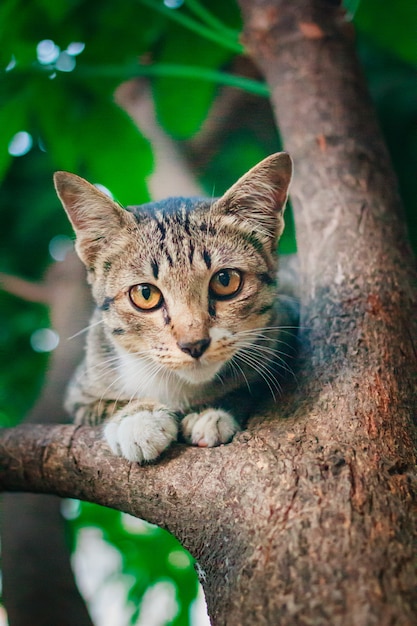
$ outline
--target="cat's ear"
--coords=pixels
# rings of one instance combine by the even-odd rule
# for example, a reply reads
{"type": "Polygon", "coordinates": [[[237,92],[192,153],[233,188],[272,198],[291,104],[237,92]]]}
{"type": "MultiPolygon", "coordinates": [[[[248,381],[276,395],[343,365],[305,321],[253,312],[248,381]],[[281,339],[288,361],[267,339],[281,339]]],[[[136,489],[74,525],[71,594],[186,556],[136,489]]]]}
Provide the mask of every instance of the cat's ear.
{"type": "Polygon", "coordinates": [[[231,216],[236,220],[241,221],[243,227],[247,226],[263,238],[272,240],[274,245],[284,229],[283,215],[288,195],[288,190],[292,175],[292,160],[286,152],[279,152],[266,158],[251,169],[236,182],[216,203],[221,212],[231,216]]]}
{"type": "Polygon", "coordinates": [[[94,267],[97,252],[119,233],[123,227],[128,226],[135,219],[129,213],[90,183],[75,174],[60,171],[54,174],[54,182],[57,194],[62,203],[76,234],[76,249],[79,256],[88,269],[94,267]]]}

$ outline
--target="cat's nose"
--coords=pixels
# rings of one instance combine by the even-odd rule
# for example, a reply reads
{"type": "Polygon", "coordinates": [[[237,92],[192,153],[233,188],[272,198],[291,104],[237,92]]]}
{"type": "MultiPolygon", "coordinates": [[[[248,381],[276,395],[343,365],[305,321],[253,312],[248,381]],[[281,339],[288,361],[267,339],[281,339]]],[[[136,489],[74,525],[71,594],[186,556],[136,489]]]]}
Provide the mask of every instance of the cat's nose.
{"type": "Polygon", "coordinates": [[[202,356],[202,354],[206,351],[209,346],[211,342],[211,338],[204,338],[197,341],[189,342],[185,342],[179,341],[177,344],[180,349],[185,353],[189,354],[192,357],[196,359],[202,356]]]}

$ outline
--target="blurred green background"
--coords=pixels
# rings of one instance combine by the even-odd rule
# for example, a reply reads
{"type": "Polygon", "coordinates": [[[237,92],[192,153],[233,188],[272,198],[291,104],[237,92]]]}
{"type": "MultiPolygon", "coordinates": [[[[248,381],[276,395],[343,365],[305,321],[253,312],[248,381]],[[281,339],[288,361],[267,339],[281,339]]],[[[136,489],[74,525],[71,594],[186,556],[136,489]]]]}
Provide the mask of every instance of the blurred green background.
{"type": "MultiPolygon", "coordinates": [[[[106,187],[124,204],[138,204],[149,199],[146,181],[153,168],[153,149],[124,111],[115,103],[114,92],[121,83],[138,76],[145,77],[151,87],[159,124],[183,152],[208,195],[220,193],[260,159],[280,148],[278,133],[274,129],[265,84],[243,58],[240,42],[241,17],[233,0],[63,0],[1,0],[0,15],[0,271],[38,280],[50,263],[60,236],[72,236],[70,227],[53,191],[52,174],[57,168],[72,171],[106,187]],[[236,108],[219,133],[210,139],[210,116],[220,100],[229,98],[236,108]]],[[[417,247],[417,6],[409,0],[386,2],[379,0],[346,0],[347,19],[353,20],[357,31],[357,47],[399,180],[412,244],[417,247]]],[[[120,555],[116,573],[126,581],[126,603],[130,608],[125,623],[136,623],[143,594],[154,584],[169,581],[175,597],[173,613],[165,624],[190,625],[190,607],[199,589],[192,559],[166,531],[143,525],[133,530],[120,513],[88,504],[68,507],[69,535],[74,546],[82,528],[94,528],[120,555]]],[[[36,332],[49,326],[47,309],[0,291],[0,424],[10,426],[22,420],[41,389],[48,354],[36,340],[36,332]]],[[[282,247],[284,252],[296,249],[291,215],[282,247]]]]}

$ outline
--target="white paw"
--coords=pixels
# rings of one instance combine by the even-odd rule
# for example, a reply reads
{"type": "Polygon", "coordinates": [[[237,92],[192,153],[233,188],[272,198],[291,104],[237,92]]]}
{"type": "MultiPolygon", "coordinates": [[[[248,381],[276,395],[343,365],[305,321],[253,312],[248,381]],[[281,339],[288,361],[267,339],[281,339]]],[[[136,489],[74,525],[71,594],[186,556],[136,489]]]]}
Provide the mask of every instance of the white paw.
{"type": "Polygon", "coordinates": [[[240,429],[238,424],[231,414],[221,409],[208,409],[199,413],[193,413],[188,415],[182,420],[181,425],[183,434],[186,440],[200,447],[212,447],[229,442],[240,429]]]}
{"type": "Polygon", "coordinates": [[[165,410],[159,409],[154,411],[144,410],[128,416],[116,416],[107,423],[104,429],[104,436],[113,453],[132,462],[150,461],[157,458],[171,443],[177,439],[178,429],[177,422],[174,416],[165,410]]]}

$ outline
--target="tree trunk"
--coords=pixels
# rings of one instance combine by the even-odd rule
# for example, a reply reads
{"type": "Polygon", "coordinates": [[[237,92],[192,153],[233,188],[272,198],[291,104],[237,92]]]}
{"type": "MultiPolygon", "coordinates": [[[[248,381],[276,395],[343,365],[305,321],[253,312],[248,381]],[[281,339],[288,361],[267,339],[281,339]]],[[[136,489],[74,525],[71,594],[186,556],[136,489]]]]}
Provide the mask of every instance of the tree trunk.
{"type": "Polygon", "coordinates": [[[335,2],[306,0],[239,0],[244,16],[246,45],[267,79],[285,147],[295,158],[295,175],[292,192],[303,281],[300,364],[297,387],[288,390],[275,406],[264,407],[230,445],[212,449],[197,449],[176,445],[156,464],[142,468],[111,456],[93,429],[70,426],[20,428],[4,432],[0,442],[2,466],[0,485],[3,489],[42,491],[83,498],[118,508],[170,529],[199,561],[211,620],[214,626],[276,625],[411,626],[417,622],[416,529],[415,416],[417,381],[416,275],[405,235],[396,183],[354,53],[351,30],[335,2]]]}

